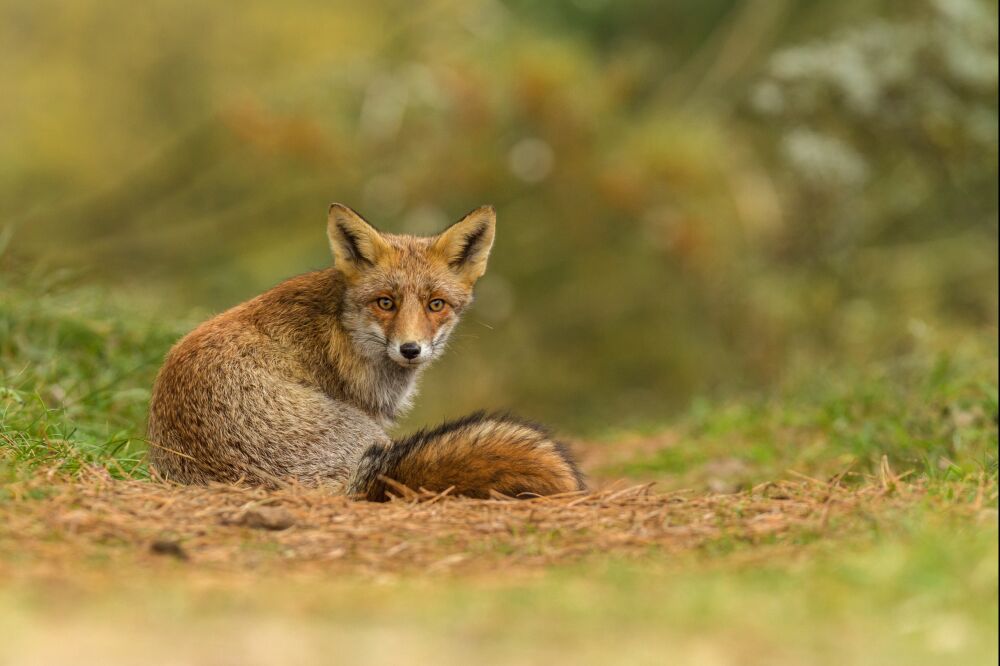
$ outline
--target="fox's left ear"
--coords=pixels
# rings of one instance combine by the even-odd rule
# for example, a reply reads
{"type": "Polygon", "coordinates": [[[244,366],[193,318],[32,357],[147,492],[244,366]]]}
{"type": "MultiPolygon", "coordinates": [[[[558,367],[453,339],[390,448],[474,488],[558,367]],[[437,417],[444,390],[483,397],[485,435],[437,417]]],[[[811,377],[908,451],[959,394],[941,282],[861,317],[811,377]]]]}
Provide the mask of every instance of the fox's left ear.
{"type": "Polygon", "coordinates": [[[496,218],[495,209],[488,205],[474,210],[440,234],[433,244],[433,250],[446,260],[450,268],[471,285],[483,275],[486,269],[487,261],[494,239],[496,218]]]}

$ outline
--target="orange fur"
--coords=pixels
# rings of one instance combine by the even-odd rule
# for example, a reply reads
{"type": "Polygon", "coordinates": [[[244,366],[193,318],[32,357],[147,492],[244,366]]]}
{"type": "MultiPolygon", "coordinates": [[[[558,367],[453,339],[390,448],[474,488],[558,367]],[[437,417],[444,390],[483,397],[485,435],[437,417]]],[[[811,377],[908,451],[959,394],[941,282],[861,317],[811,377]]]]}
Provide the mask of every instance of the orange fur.
{"type": "Polygon", "coordinates": [[[151,400],[148,435],[152,464],[166,478],[189,483],[244,481],[273,486],[286,479],[376,498],[384,476],[409,486],[443,489],[454,485],[460,494],[488,496],[490,489],[507,494],[549,494],[582,488],[582,481],[566,451],[537,427],[498,417],[480,417],[394,443],[384,431],[410,404],[421,372],[443,352],[448,337],[472,298],[472,287],[485,270],[494,235],[495,215],[491,207],[478,208],[438,236],[427,238],[380,233],[349,208],[334,203],[328,214],[328,231],[335,267],[295,277],[199,326],[171,350],[157,378],[151,400]]]}

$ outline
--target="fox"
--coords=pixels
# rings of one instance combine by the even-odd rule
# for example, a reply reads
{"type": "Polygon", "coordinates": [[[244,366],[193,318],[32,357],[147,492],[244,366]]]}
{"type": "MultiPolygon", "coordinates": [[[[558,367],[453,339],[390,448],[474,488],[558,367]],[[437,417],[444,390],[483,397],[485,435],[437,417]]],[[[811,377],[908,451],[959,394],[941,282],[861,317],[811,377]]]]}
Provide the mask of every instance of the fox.
{"type": "Polygon", "coordinates": [[[162,479],[184,484],[239,483],[273,488],[292,482],[370,501],[388,501],[404,487],[476,498],[547,496],[585,491],[586,483],[569,449],[543,427],[508,414],[480,412],[394,440],[388,433],[413,404],[421,374],[442,354],[453,330],[473,299],[473,287],[484,274],[495,236],[496,214],[492,206],[478,207],[434,237],[382,233],[351,208],[336,202],[328,208],[327,231],[333,266],[294,277],[200,324],[171,348],[153,383],[147,429],[150,465],[162,479]]]}

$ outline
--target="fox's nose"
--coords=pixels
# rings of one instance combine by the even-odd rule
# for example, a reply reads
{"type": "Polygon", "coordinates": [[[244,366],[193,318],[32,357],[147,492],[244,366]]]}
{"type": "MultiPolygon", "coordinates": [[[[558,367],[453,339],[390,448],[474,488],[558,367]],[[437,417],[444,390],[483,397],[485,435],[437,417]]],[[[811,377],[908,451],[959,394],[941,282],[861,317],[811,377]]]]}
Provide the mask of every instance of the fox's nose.
{"type": "Polygon", "coordinates": [[[412,360],[421,354],[421,346],[415,342],[407,342],[400,345],[399,350],[400,354],[407,359],[412,360]]]}

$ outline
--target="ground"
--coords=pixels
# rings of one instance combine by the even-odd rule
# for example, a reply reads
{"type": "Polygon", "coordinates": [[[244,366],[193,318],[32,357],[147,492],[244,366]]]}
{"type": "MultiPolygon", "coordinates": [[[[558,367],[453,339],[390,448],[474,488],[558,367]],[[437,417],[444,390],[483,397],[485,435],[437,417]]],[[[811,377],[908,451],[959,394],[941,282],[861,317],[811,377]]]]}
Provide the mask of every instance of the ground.
{"type": "Polygon", "coordinates": [[[296,486],[273,492],[237,487],[181,488],[150,480],[140,435],[148,388],[163,350],[187,324],[155,322],[79,289],[26,297],[10,284],[0,305],[0,624],[0,664],[220,664],[423,663],[990,664],[997,662],[997,365],[996,330],[921,338],[872,365],[810,368],[764,393],[701,402],[642,431],[609,431],[572,441],[595,488],[590,494],[522,501],[476,501],[417,492],[381,505],[357,502],[296,486]]]}

